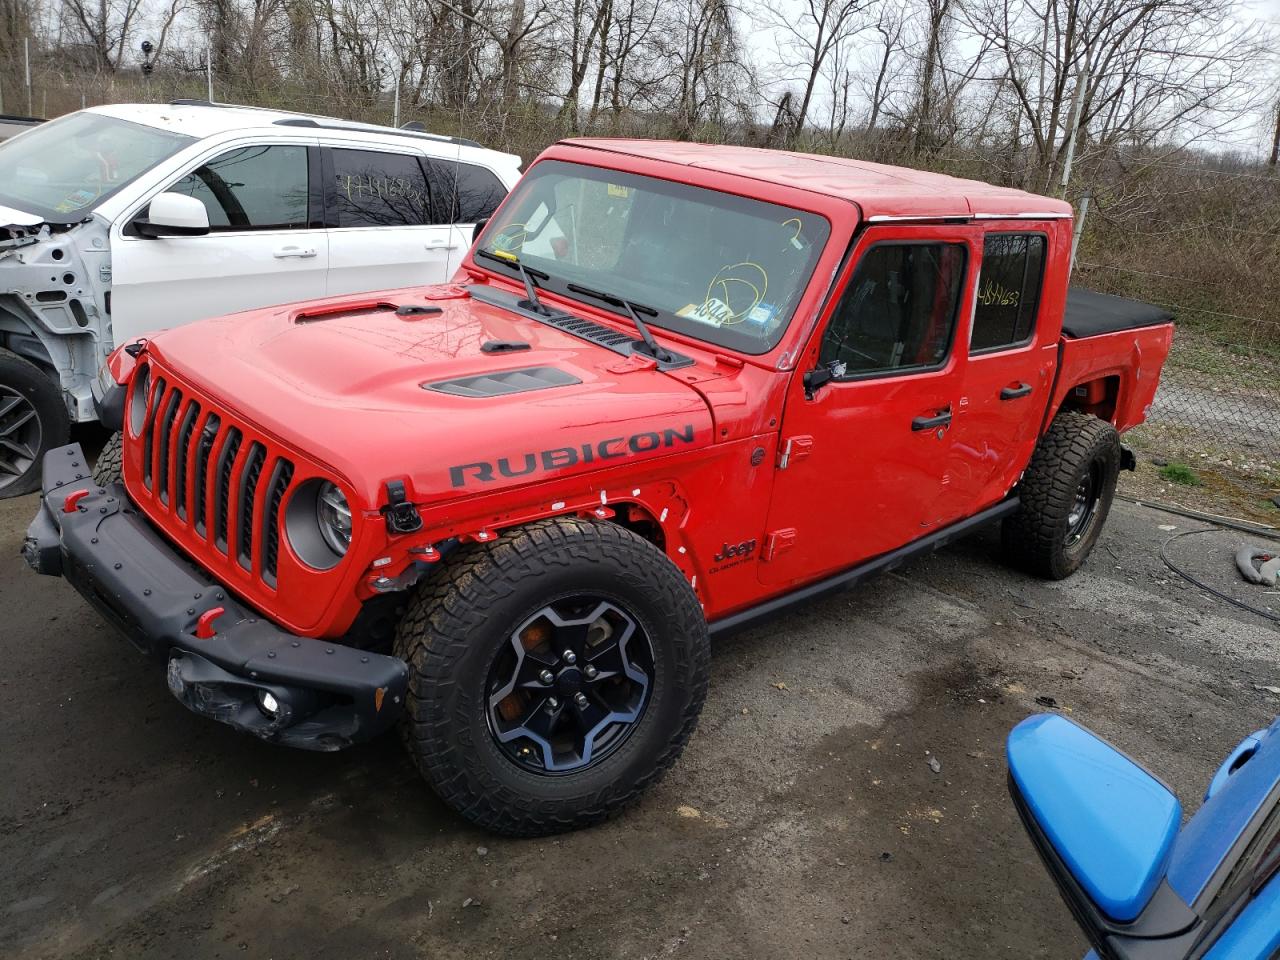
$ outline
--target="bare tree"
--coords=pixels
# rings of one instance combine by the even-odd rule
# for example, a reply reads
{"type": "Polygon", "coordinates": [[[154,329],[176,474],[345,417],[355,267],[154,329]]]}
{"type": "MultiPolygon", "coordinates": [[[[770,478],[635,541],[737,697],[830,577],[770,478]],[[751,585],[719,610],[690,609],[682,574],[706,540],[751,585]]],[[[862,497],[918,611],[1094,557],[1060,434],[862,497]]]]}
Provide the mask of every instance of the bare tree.
{"type": "Polygon", "coordinates": [[[142,0],[63,0],[62,15],[67,36],[85,52],[95,68],[115,73],[119,67],[134,25],[142,5],[142,0]]]}
{"type": "MultiPolygon", "coordinates": [[[[800,69],[798,79],[801,85],[798,100],[791,113],[791,129],[782,134],[783,143],[789,142],[807,121],[828,58],[861,27],[857,15],[862,6],[862,0],[803,0],[796,6],[775,4],[772,0],[765,8],[769,25],[782,39],[781,45],[787,63],[795,61],[800,69]]],[[[838,69],[833,88],[843,87],[843,69],[838,69]]]]}

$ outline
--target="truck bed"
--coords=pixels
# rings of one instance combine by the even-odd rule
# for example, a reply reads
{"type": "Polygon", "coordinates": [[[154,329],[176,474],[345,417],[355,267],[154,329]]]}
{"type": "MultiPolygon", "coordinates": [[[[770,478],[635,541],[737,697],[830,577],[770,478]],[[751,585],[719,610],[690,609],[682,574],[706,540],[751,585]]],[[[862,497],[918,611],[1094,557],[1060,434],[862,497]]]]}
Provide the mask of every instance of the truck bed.
{"type": "Polygon", "coordinates": [[[1150,304],[1097,292],[1073,284],[1068,291],[1062,329],[1064,336],[1070,339],[1080,339],[1135,329],[1173,323],[1174,316],[1164,308],[1150,304]]]}

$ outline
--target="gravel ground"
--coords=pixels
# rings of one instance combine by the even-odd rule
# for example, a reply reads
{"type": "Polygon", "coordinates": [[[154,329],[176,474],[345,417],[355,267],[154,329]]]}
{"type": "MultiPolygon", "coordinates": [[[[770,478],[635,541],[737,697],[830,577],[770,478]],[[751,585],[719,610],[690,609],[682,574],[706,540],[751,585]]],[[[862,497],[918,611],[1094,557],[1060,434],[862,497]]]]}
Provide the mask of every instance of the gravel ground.
{"type": "MultiPolygon", "coordinates": [[[[1280,701],[1254,685],[1280,685],[1280,633],[1264,621],[1213,600],[1169,573],[1156,553],[1169,534],[1200,526],[1150,509],[1119,502],[1091,563],[1070,581],[1046,585],[1004,569],[994,536],[981,535],[891,575],[719,644],[703,723],[681,762],[638,806],[603,827],[557,839],[507,842],[472,829],[442,807],[417,779],[394,737],[332,756],[271,747],[187,713],[166,691],[161,669],[140,659],[63,582],[27,572],[16,554],[35,499],[0,502],[0,719],[10,734],[0,764],[0,955],[7,957],[481,958],[540,955],[561,958],[1074,958],[1086,949],[1026,840],[1006,795],[1003,738],[1012,725],[1047,702],[1089,725],[1173,783],[1191,812],[1215,766],[1240,738],[1272,718],[1280,701]]],[[[1173,543],[1175,560],[1245,597],[1228,565],[1239,534],[1214,533],[1173,543]]]]}

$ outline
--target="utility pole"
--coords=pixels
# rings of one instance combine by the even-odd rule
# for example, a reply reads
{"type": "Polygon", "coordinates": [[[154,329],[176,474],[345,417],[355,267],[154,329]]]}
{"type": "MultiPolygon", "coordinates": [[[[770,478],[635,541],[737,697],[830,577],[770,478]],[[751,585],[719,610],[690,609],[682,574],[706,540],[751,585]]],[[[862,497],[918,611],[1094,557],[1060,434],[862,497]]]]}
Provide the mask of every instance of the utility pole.
{"type": "Polygon", "coordinates": [[[1276,109],[1276,124],[1272,148],[1269,161],[1269,165],[1274,168],[1280,163],[1280,103],[1278,103],[1276,109]]]}
{"type": "Polygon", "coordinates": [[[1090,68],[1089,56],[1087,52],[1085,60],[1078,75],[1076,88],[1073,94],[1072,116],[1069,128],[1069,139],[1060,184],[1062,197],[1065,198],[1072,171],[1081,118],[1084,107],[1084,94],[1088,84],[1090,68]]]}
{"type": "Polygon", "coordinates": [[[1079,243],[1082,236],[1092,196],[1091,192],[1087,190],[1079,199],[1080,207],[1079,214],[1074,223],[1072,242],[1070,251],[1069,276],[1073,275],[1079,243]]]}
{"type": "Polygon", "coordinates": [[[30,59],[30,45],[29,38],[24,38],[24,62],[25,82],[27,94],[27,116],[34,116],[32,81],[30,59]]]}
{"type": "Polygon", "coordinates": [[[399,70],[397,70],[394,82],[394,90],[393,97],[394,101],[393,112],[393,126],[397,128],[400,126],[400,89],[401,83],[399,70]]]}
{"type": "Polygon", "coordinates": [[[207,89],[207,99],[211,104],[214,100],[213,93],[213,76],[211,54],[211,45],[207,45],[206,50],[206,67],[207,89]]]}

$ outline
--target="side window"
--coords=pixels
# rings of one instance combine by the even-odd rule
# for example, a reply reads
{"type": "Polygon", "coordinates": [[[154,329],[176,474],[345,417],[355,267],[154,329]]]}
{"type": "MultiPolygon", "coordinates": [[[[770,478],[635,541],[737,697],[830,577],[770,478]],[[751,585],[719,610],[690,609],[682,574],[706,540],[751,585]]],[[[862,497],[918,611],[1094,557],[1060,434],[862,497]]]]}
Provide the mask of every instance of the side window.
{"type": "Polygon", "coordinates": [[[456,201],[455,189],[458,165],[456,161],[428,157],[425,162],[432,194],[431,222],[435,224],[446,225],[455,223],[456,201]]]}
{"type": "Polygon", "coordinates": [[[455,222],[463,224],[472,224],[480,220],[488,218],[506,196],[507,190],[497,176],[485,168],[465,163],[459,163],[457,175],[457,196],[458,208],[455,222]]]}
{"type": "Polygon", "coordinates": [[[1019,344],[1029,339],[1033,332],[1037,313],[1045,260],[1045,237],[1039,234],[990,234],[985,237],[983,257],[970,349],[974,352],[1019,344]]]}
{"type": "Polygon", "coordinates": [[[211,230],[222,231],[307,228],[308,222],[308,168],[306,147],[290,145],[263,146],[238,148],[220,156],[187,175],[170,187],[170,191],[195,197],[203,202],[208,212],[211,230]]]}
{"type": "Polygon", "coordinates": [[[430,185],[417,157],[408,155],[334,148],[332,152],[336,190],[338,227],[414,226],[432,223],[432,202],[430,185]]]}
{"type": "Polygon", "coordinates": [[[856,269],[821,341],[820,360],[823,364],[842,364],[836,376],[886,373],[936,367],[947,358],[954,332],[965,265],[965,248],[958,244],[929,243],[907,244],[886,243],[868,249],[856,269]]]}

